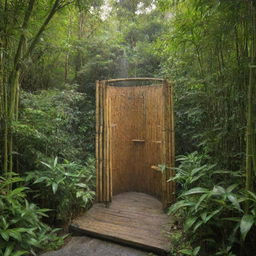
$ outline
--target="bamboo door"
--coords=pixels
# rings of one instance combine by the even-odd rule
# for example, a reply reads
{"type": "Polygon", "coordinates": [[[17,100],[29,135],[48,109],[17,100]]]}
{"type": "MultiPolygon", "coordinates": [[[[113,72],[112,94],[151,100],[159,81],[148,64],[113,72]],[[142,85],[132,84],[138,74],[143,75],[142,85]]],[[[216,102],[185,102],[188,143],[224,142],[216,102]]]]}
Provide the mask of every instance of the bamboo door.
{"type": "Polygon", "coordinates": [[[162,173],[157,166],[162,163],[169,167],[173,166],[174,149],[172,104],[170,87],[166,81],[162,80],[157,80],[159,84],[143,86],[114,86],[112,80],[106,81],[97,82],[97,143],[96,147],[97,163],[97,197],[99,202],[107,202],[111,201],[113,195],[125,192],[133,191],[140,192],[152,195],[162,200],[164,207],[173,200],[173,196],[175,188],[174,184],[166,181],[173,175],[172,169],[167,169],[162,173]]]}

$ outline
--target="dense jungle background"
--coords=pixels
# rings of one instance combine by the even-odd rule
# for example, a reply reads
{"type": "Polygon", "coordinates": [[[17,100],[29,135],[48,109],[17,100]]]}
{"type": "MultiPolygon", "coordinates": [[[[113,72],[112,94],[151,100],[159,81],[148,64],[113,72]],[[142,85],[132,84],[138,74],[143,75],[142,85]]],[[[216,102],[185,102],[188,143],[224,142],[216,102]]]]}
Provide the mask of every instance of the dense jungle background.
{"type": "Polygon", "coordinates": [[[173,82],[175,95],[175,119],[177,167],[174,179],[177,183],[177,202],[168,209],[168,213],[177,215],[183,228],[173,232],[170,239],[175,246],[171,255],[256,255],[256,196],[255,192],[256,160],[256,62],[256,2],[251,0],[110,0],[0,0],[0,151],[1,155],[0,202],[0,256],[36,255],[41,250],[58,248],[64,241],[55,226],[67,223],[75,216],[90,206],[94,199],[95,178],[94,155],[95,127],[95,80],[125,77],[163,77],[173,82]]]}

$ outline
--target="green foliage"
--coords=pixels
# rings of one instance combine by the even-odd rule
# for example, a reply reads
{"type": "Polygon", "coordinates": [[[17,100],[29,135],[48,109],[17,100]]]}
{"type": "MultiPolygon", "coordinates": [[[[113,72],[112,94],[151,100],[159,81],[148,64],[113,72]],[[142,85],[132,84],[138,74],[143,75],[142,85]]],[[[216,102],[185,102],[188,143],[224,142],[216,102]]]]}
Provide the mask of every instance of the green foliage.
{"type": "Polygon", "coordinates": [[[77,162],[84,162],[86,157],[94,151],[94,110],[91,102],[85,94],[76,92],[75,88],[70,87],[62,90],[55,90],[41,91],[35,94],[23,92],[21,102],[21,112],[19,121],[15,122],[13,127],[14,137],[17,145],[15,158],[19,165],[19,171],[23,172],[36,169],[41,162],[49,158],[57,156],[77,162]]]}
{"type": "Polygon", "coordinates": [[[205,156],[201,156],[197,153],[193,153],[179,158],[180,164],[176,175],[173,179],[182,187],[177,202],[170,207],[169,213],[174,214],[179,214],[183,219],[184,235],[190,240],[192,245],[201,245],[193,249],[185,249],[181,251],[185,255],[197,255],[200,248],[200,255],[207,255],[211,252],[211,255],[235,255],[239,249],[244,251],[245,255],[251,255],[251,250],[256,250],[252,242],[253,232],[256,227],[256,217],[255,213],[256,205],[256,196],[254,193],[242,190],[242,176],[238,173],[228,171],[216,170],[215,165],[203,164],[205,160],[205,156]],[[250,250],[246,251],[245,244],[249,245],[250,250]],[[233,183],[236,179],[237,183],[233,183]]]}
{"type": "Polygon", "coordinates": [[[244,161],[245,145],[244,141],[246,121],[246,99],[248,76],[248,49],[244,47],[244,37],[249,45],[250,39],[246,34],[244,28],[247,18],[246,4],[242,1],[160,1],[166,10],[165,14],[170,16],[165,20],[168,28],[155,43],[155,50],[161,58],[161,69],[162,75],[167,77],[175,83],[175,98],[177,150],[179,154],[200,150],[210,155],[221,168],[236,170],[242,168],[244,161]]]}
{"type": "Polygon", "coordinates": [[[26,181],[33,184],[30,185],[34,188],[33,193],[35,197],[43,206],[54,210],[51,215],[53,219],[58,219],[66,222],[69,220],[82,210],[87,208],[94,198],[95,180],[95,162],[93,158],[88,158],[86,166],[83,166],[76,163],[64,160],[60,163],[57,157],[49,163],[42,162],[40,170],[27,173],[26,181]]]}
{"type": "Polygon", "coordinates": [[[28,187],[24,187],[20,185],[24,180],[15,175],[14,173],[12,178],[0,177],[0,230],[0,255],[3,256],[10,256],[8,255],[16,256],[32,254],[36,256],[35,252],[40,249],[54,249],[62,245],[63,239],[55,234],[58,229],[52,229],[42,222],[42,217],[47,217],[46,213],[49,209],[40,209],[34,204],[29,203],[26,198],[28,187]],[[8,189],[12,185],[17,187],[12,190],[8,189]]]}

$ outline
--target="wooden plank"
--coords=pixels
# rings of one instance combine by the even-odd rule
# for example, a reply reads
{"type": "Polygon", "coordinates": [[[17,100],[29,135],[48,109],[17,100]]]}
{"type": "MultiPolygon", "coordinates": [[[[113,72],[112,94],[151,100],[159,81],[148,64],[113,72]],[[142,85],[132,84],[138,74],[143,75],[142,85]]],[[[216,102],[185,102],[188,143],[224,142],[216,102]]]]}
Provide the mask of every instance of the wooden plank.
{"type": "Polygon", "coordinates": [[[139,248],[160,254],[166,254],[170,247],[170,243],[167,237],[167,231],[170,218],[162,211],[161,202],[151,196],[141,193],[131,192],[129,193],[124,193],[113,197],[113,201],[109,208],[105,208],[103,204],[95,204],[88,212],[74,220],[71,225],[71,230],[82,234],[90,235],[96,237],[139,248]]]}

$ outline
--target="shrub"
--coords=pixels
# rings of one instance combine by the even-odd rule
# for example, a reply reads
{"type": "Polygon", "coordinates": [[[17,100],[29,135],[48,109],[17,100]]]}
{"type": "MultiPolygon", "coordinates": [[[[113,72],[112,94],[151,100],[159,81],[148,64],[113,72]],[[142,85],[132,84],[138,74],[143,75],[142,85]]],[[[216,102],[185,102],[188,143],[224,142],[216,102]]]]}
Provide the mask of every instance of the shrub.
{"type": "Polygon", "coordinates": [[[88,158],[86,166],[83,166],[74,162],[69,162],[68,160],[64,160],[60,163],[57,157],[49,162],[50,163],[41,162],[42,169],[27,173],[26,181],[31,183],[34,190],[34,196],[42,206],[53,209],[53,211],[51,215],[54,220],[57,219],[66,222],[83,209],[88,207],[94,198],[95,177],[94,160],[92,157],[88,158]]]}
{"type": "Polygon", "coordinates": [[[233,172],[222,170],[216,170],[215,165],[203,164],[203,157],[196,153],[178,158],[181,162],[176,175],[172,180],[175,180],[182,188],[178,197],[178,201],[170,207],[169,214],[177,214],[183,218],[183,229],[186,240],[191,241],[192,248],[182,248],[181,253],[188,255],[210,255],[225,255],[229,256],[234,255],[239,255],[239,251],[243,251],[244,255],[252,255],[251,252],[246,252],[245,244],[250,243],[250,248],[256,249],[252,238],[256,236],[253,232],[256,226],[256,194],[242,189],[243,176],[238,172],[233,172]],[[237,183],[231,185],[231,179],[233,183],[237,179],[237,183]]]}
{"type": "Polygon", "coordinates": [[[10,187],[18,183],[23,182],[23,179],[13,174],[13,178],[0,177],[0,255],[7,256],[11,255],[16,256],[32,254],[36,256],[35,251],[41,249],[54,249],[60,246],[63,242],[63,238],[57,236],[55,232],[59,229],[52,229],[42,222],[42,217],[46,216],[47,209],[41,209],[34,204],[29,203],[26,199],[26,191],[28,191],[28,187],[19,186],[11,191],[10,187]]]}

